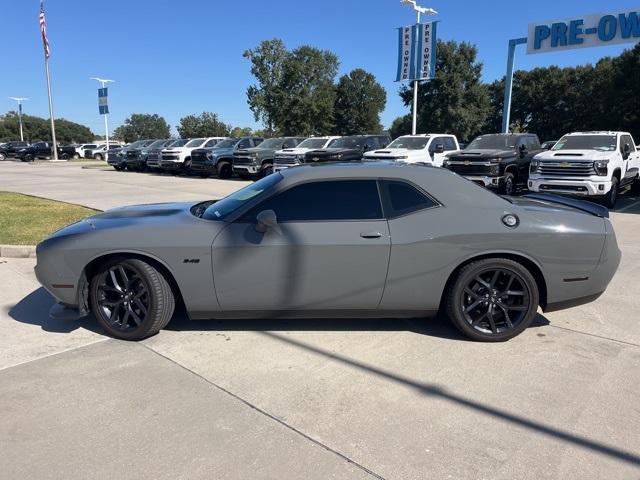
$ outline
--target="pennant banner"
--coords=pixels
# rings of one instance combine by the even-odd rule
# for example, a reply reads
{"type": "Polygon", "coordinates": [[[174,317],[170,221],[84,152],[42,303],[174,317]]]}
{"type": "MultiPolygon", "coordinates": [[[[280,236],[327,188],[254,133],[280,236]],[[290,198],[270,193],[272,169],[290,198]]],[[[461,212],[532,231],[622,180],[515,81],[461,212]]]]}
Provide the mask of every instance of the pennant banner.
{"type": "Polygon", "coordinates": [[[398,28],[398,63],[396,81],[431,80],[435,75],[436,45],[437,44],[436,31],[436,22],[415,25],[402,27],[398,28]]]}
{"type": "Polygon", "coordinates": [[[435,77],[436,46],[437,45],[436,28],[437,22],[429,22],[431,23],[420,24],[418,27],[418,62],[416,80],[429,80],[435,77]]]}
{"type": "Polygon", "coordinates": [[[108,89],[109,88],[106,87],[98,89],[98,95],[99,103],[98,101],[99,108],[99,112],[102,116],[102,114],[107,114],[109,113],[108,104],[108,89]]]}

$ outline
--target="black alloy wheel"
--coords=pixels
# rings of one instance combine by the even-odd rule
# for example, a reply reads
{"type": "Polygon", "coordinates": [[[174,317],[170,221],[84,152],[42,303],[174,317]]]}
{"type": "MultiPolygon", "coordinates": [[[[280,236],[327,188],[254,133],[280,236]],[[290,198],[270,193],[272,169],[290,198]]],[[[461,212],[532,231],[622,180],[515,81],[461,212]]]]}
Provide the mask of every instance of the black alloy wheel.
{"type": "Polygon", "coordinates": [[[113,337],[128,340],[138,340],[155,334],[167,324],[173,314],[175,302],[171,288],[162,274],[150,264],[138,259],[126,259],[105,264],[92,279],[90,295],[92,311],[101,325],[113,337]]]}
{"type": "Polygon", "coordinates": [[[448,303],[449,315],[454,324],[466,335],[474,340],[493,341],[505,341],[517,335],[529,326],[535,317],[539,301],[539,292],[534,278],[526,268],[513,260],[505,259],[484,259],[470,264],[463,268],[449,294],[448,303]]]}
{"type": "Polygon", "coordinates": [[[217,168],[217,173],[219,178],[222,179],[228,179],[232,177],[233,173],[232,167],[230,163],[225,161],[220,161],[222,162],[219,162],[216,168],[217,168]]]}
{"type": "Polygon", "coordinates": [[[265,163],[262,167],[260,171],[260,175],[261,177],[265,177],[272,174],[273,172],[273,164],[269,163],[265,163]]]}
{"type": "Polygon", "coordinates": [[[508,171],[505,175],[503,182],[501,186],[501,193],[505,195],[512,196],[515,192],[515,178],[513,174],[508,171]]]}
{"type": "Polygon", "coordinates": [[[605,205],[609,208],[614,208],[616,204],[618,196],[619,182],[618,178],[614,176],[612,179],[611,190],[605,195],[604,200],[605,205]]]}

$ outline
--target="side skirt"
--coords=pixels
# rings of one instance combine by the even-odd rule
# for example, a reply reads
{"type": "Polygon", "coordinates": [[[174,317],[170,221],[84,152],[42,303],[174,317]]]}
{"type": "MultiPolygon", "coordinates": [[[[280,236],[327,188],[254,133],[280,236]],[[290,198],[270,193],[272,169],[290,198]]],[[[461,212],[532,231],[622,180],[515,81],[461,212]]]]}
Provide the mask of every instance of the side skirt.
{"type": "Polygon", "coordinates": [[[437,310],[419,311],[363,310],[298,310],[276,311],[267,311],[253,310],[251,311],[239,311],[189,312],[190,318],[194,320],[227,319],[262,319],[266,318],[275,319],[279,318],[284,319],[288,318],[301,319],[307,318],[312,319],[359,318],[418,318],[433,317],[437,315],[437,310]]]}

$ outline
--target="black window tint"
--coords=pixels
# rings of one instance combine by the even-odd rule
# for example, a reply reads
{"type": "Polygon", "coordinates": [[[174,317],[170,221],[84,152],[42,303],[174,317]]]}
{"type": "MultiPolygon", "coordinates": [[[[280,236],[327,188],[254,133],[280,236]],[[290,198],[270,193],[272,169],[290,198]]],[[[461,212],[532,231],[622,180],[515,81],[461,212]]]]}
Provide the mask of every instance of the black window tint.
{"type": "Polygon", "coordinates": [[[243,149],[252,147],[251,146],[251,141],[247,139],[244,139],[238,143],[238,148],[243,149]]]}
{"type": "Polygon", "coordinates": [[[383,217],[377,186],[375,180],[345,180],[343,181],[333,181],[311,182],[297,186],[266,200],[242,217],[244,221],[255,221],[256,215],[263,210],[274,210],[279,221],[319,221],[379,219],[383,217]]]}
{"type": "Polygon", "coordinates": [[[455,151],[456,149],[456,145],[454,139],[450,137],[444,137],[445,152],[446,151],[455,151]]]}
{"type": "Polygon", "coordinates": [[[297,140],[293,139],[287,139],[283,144],[282,148],[294,148],[297,144],[298,143],[297,140]]]}
{"type": "Polygon", "coordinates": [[[386,216],[391,218],[424,209],[433,207],[437,205],[433,200],[413,186],[405,182],[399,181],[384,180],[382,182],[382,188],[386,198],[386,216]]]}
{"type": "Polygon", "coordinates": [[[633,142],[631,137],[629,135],[625,135],[621,137],[621,143],[620,148],[621,146],[621,153],[622,151],[623,153],[625,144],[629,144],[631,153],[636,151],[635,146],[633,142]]]}

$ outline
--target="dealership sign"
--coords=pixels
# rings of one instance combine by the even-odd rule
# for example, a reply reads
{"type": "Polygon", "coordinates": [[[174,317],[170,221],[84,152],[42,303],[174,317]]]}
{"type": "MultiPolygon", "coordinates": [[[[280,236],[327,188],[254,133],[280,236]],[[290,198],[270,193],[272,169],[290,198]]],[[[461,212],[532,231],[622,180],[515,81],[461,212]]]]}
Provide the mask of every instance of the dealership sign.
{"type": "Polygon", "coordinates": [[[436,22],[420,24],[398,28],[398,61],[396,81],[429,80],[433,78],[435,74],[436,46],[436,22]]]}
{"type": "Polygon", "coordinates": [[[633,10],[624,12],[599,14],[559,20],[530,24],[528,28],[527,47],[527,53],[531,54],[572,49],[636,42],[640,42],[640,11],[633,10]]]}
{"type": "Polygon", "coordinates": [[[109,113],[108,104],[108,87],[98,88],[98,99],[99,113],[102,115],[109,113]]]}

